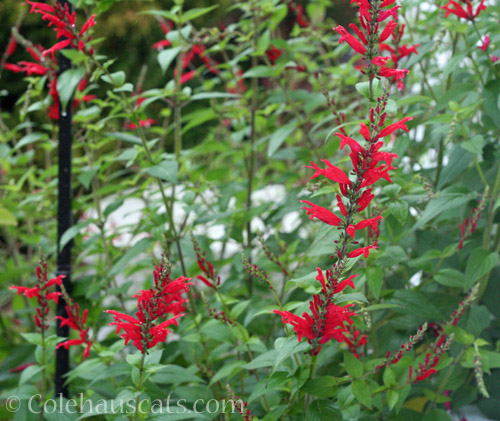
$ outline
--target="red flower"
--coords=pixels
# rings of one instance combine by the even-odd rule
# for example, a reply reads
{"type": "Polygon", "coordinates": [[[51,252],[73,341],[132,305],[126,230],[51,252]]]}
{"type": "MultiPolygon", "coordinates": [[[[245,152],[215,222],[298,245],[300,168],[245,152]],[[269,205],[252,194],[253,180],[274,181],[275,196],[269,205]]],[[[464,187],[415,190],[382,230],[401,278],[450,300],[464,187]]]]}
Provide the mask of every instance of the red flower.
{"type": "Polygon", "coordinates": [[[305,15],[304,10],[302,5],[296,5],[293,1],[289,1],[289,8],[296,16],[296,20],[300,27],[308,27],[309,24],[305,15]]]}
{"type": "Polygon", "coordinates": [[[405,123],[409,121],[413,120],[413,117],[405,117],[400,121],[392,124],[382,129],[378,135],[378,138],[384,137],[389,135],[393,133],[395,131],[399,129],[403,129],[404,131],[408,133],[408,129],[405,123]]]}
{"type": "Polygon", "coordinates": [[[486,52],[489,46],[490,42],[490,38],[488,34],[485,37],[482,45],[478,47],[480,49],[485,52],[486,52]]]}
{"type": "Polygon", "coordinates": [[[318,346],[313,351],[314,355],[321,350],[321,346],[333,338],[338,342],[342,342],[344,338],[344,333],[348,331],[344,323],[352,324],[351,316],[356,315],[348,309],[353,305],[338,306],[330,302],[326,306],[326,311],[322,315],[320,309],[325,304],[319,295],[314,295],[310,305],[312,316],[308,313],[304,312],[301,317],[295,315],[287,311],[283,311],[273,310],[273,312],[282,316],[282,322],[292,325],[299,341],[305,337],[309,343],[318,342],[318,346]]]}
{"type": "Polygon", "coordinates": [[[280,56],[281,56],[282,52],[282,51],[274,46],[270,46],[272,47],[267,50],[266,49],[266,54],[269,60],[273,65],[280,56]]]}
{"type": "Polygon", "coordinates": [[[461,0],[466,3],[466,11],[457,1],[449,0],[447,5],[440,7],[445,10],[446,10],[445,19],[451,14],[453,14],[460,18],[463,18],[469,20],[473,20],[478,16],[480,12],[486,10],[485,0],[481,0],[475,11],[474,12],[471,0],[461,0]]]}
{"type": "Polygon", "coordinates": [[[338,183],[350,185],[351,182],[346,174],[341,170],[337,167],[332,164],[326,159],[320,160],[327,165],[327,169],[322,169],[318,167],[315,163],[311,161],[312,166],[306,166],[306,168],[312,168],[317,170],[310,179],[314,179],[322,175],[327,178],[338,183]]]}
{"type": "Polygon", "coordinates": [[[147,290],[143,290],[136,296],[138,311],[134,317],[112,310],[105,311],[116,318],[110,325],[116,326],[116,333],[124,332],[120,335],[125,341],[125,345],[131,340],[133,345],[143,353],[157,344],[166,340],[167,335],[172,332],[167,327],[173,324],[177,325],[177,319],[183,316],[184,304],[187,300],[182,298],[181,294],[188,291],[188,287],[193,284],[185,277],[181,277],[174,280],[170,278],[171,270],[164,257],[161,264],[155,267],[154,274],[154,288],[147,290]],[[175,316],[158,323],[158,319],[163,318],[169,313],[175,316]]]}
{"type": "Polygon", "coordinates": [[[341,36],[339,43],[340,44],[345,41],[348,43],[351,48],[360,54],[364,55],[366,52],[366,47],[357,39],[352,35],[348,33],[344,27],[340,25],[339,25],[333,29],[338,32],[341,36]]]}
{"type": "Polygon", "coordinates": [[[369,246],[358,248],[354,250],[348,254],[348,257],[353,258],[363,255],[365,259],[366,258],[367,258],[371,249],[374,249],[378,248],[374,245],[369,245],[369,246]]]}
{"type": "Polygon", "coordinates": [[[29,298],[37,298],[38,307],[36,309],[36,314],[34,317],[36,325],[42,330],[46,330],[48,326],[45,321],[49,311],[49,301],[52,300],[58,303],[61,292],[49,292],[50,288],[57,284],[60,287],[65,275],[59,275],[56,277],[48,280],[47,262],[42,262],[36,267],[37,283],[36,287],[12,286],[9,288],[17,290],[18,295],[24,295],[29,298]]]}
{"type": "Polygon", "coordinates": [[[320,206],[314,204],[309,201],[305,200],[301,200],[301,203],[306,203],[311,206],[309,208],[305,207],[301,208],[307,210],[307,215],[310,215],[310,219],[316,218],[323,222],[333,226],[337,226],[341,224],[341,219],[332,212],[320,206]]]}

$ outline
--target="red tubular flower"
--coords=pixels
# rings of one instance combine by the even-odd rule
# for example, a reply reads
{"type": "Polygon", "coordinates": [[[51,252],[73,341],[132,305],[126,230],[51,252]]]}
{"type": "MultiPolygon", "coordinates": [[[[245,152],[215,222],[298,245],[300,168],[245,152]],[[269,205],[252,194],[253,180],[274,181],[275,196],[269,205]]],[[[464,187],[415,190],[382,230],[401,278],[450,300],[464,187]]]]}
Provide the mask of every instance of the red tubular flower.
{"type": "Polygon", "coordinates": [[[352,35],[348,33],[344,27],[340,25],[339,25],[333,29],[338,32],[341,36],[339,43],[340,44],[345,41],[346,41],[352,49],[360,54],[364,55],[366,52],[366,47],[357,39],[352,35]]]}
{"type": "Polygon", "coordinates": [[[60,287],[65,275],[59,275],[56,277],[48,280],[48,264],[42,260],[36,268],[37,283],[36,287],[12,286],[9,288],[17,291],[18,295],[24,295],[28,298],[37,298],[38,307],[36,309],[36,313],[34,317],[36,325],[43,331],[47,329],[46,318],[49,312],[49,301],[52,300],[58,303],[61,292],[51,292],[50,288],[57,284],[60,287]]]}
{"type": "Polygon", "coordinates": [[[312,166],[306,166],[306,168],[312,168],[317,170],[310,179],[314,179],[322,175],[327,178],[338,183],[350,185],[351,182],[346,174],[341,170],[337,167],[332,164],[325,159],[320,160],[327,165],[327,169],[322,169],[318,167],[315,163],[311,161],[312,166]]]}
{"type": "Polygon", "coordinates": [[[371,249],[376,249],[377,247],[373,245],[369,245],[369,246],[358,248],[354,250],[348,254],[348,257],[353,258],[363,255],[365,259],[366,258],[367,258],[371,249]]]}
{"type": "Polygon", "coordinates": [[[400,121],[392,124],[382,129],[378,135],[378,139],[379,138],[385,137],[391,134],[395,131],[399,129],[403,129],[404,131],[408,133],[408,128],[405,123],[409,121],[413,120],[413,117],[405,117],[400,121]]]}
{"type": "Polygon", "coordinates": [[[355,140],[349,137],[344,135],[341,133],[336,133],[335,135],[339,137],[340,137],[341,141],[340,147],[341,151],[347,144],[349,146],[352,152],[357,153],[362,153],[365,151],[363,147],[355,140]]]}
{"type": "Polygon", "coordinates": [[[30,13],[38,13],[42,15],[42,20],[49,22],[47,27],[51,27],[56,31],[58,39],[62,37],[67,38],[57,43],[52,47],[43,52],[43,56],[50,54],[53,55],[55,51],[71,46],[85,52],[87,55],[92,55],[94,51],[91,47],[87,48],[86,44],[91,40],[91,36],[86,36],[87,31],[95,24],[95,15],[90,16],[79,31],[76,28],[76,12],[70,13],[67,3],[64,6],[59,3],[53,6],[38,2],[34,2],[27,0],[26,2],[31,5],[30,13]]]}
{"type": "Polygon", "coordinates": [[[182,298],[182,293],[187,292],[189,287],[193,283],[189,282],[190,278],[181,277],[174,280],[170,279],[171,269],[165,257],[161,264],[155,267],[153,274],[155,287],[148,290],[142,290],[139,294],[134,296],[137,300],[138,311],[134,317],[112,310],[105,311],[115,317],[115,321],[109,324],[116,327],[116,333],[124,332],[120,335],[125,341],[126,345],[130,340],[143,354],[160,342],[164,342],[171,330],[167,329],[170,325],[177,325],[177,319],[183,316],[185,309],[184,304],[187,300],[182,298]],[[173,314],[174,316],[158,323],[159,319],[164,318],[168,314],[173,314]]]}
{"type": "Polygon", "coordinates": [[[296,20],[299,26],[304,27],[302,28],[308,27],[309,23],[306,16],[302,5],[296,5],[294,2],[290,0],[289,3],[289,10],[296,15],[296,20]]]}
{"type": "Polygon", "coordinates": [[[466,6],[466,11],[457,1],[449,0],[447,5],[440,7],[446,11],[445,18],[446,18],[451,14],[453,14],[460,18],[462,18],[473,21],[480,13],[482,11],[486,10],[485,0],[481,0],[475,11],[474,12],[471,0],[465,0],[466,6]]]}
{"type": "Polygon", "coordinates": [[[481,50],[485,52],[486,52],[489,46],[490,42],[490,38],[488,34],[485,37],[483,42],[481,46],[477,47],[481,50]]]}
{"type": "Polygon", "coordinates": [[[332,212],[327,209],[320,206],[314,204],[309,201],[305,200],[301,200],[301,203],[305,203],[311,206],[309,208],[305,207],[301,208],[307,210],[307,215],[310,215],[310,219],[316,218],[323,222],[333,226],[337,226],[341,223],[341,219],[332,212]]]}
{"type": "Polygon", "coordinates": [[[75,303],[73,299],[65,294],[67,317],[57,316],[55,318],[61,320],[60,327],[67,326],[79,333],[79,339],[70,339],[57,344],[56,349],[63,347],[67,349],[71,346],[76,346],[85,344],[86,346],[83,354],[84,358],[88,358],[90,353],[92,342],[88,337],[89,328],[85,326],[88,312],[87,308],[84,310],[82,315],[80,318],[80,311],[78,303],[75,303]]]}

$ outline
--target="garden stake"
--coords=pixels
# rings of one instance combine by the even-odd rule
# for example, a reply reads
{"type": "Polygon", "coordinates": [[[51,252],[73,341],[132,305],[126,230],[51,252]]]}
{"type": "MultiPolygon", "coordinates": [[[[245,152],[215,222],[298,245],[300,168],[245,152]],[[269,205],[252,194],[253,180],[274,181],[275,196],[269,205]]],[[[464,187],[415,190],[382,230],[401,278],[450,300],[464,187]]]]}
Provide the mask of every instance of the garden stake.
{"type": "MultiPolygon", "coordinates": [[[[58,181],[57,252],[57,264],[56,275],[64,275],[63,284],[66,291],[71,292],[71,251],[72,241],[68,242],[61,250],[60,244],[61,236],[72,226],[71,205],[72,194],[71,185],[72,136],[72,115],[73,99],[69,100],[64,111],[60,106],[59,120],[58,181]]],[[[68,387],[64,384],[65,376],[69,370],[69,350],[60,346],[56,351],[55,392],[56,397],[62,396],[69,397],[68,387]]],[[[59,75],[71,68],[71,60],[59,53],[59,75]]],[[[65,338],[69,337],[69,326],[61,326],[61,320],[57,318],[57,337],[65,338]]],[[[68,317],[65,300],[61,298],[57,305],[57,316],[68,317]]],[[[72,5],[65,0],[58,0],[61,5],[67,5],[71,9],[72,5]]]]}

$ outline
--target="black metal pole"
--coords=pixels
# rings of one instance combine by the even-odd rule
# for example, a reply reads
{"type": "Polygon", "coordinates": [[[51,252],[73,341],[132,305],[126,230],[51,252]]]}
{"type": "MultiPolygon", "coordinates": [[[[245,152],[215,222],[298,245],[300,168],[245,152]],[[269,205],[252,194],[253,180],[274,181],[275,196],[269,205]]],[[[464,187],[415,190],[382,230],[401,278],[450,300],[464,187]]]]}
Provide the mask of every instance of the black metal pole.
{"type": "MultiPolygon", "coordinates": [[[[61,236],[72,224],[72,214],[71,207],[72,195],[71,171],[72,155],[72,112],[73,100],[71,99],[64,110],[60,103],[59,122],[58,177],[58,181],[57,254],[57,264],[56,275],[65,275],[63,284],[67,292],[71,293],[71,251],[72,241],[68,242],[61,250],[60,243],[61,236]]],[[[56,397],[62,396],[69,397],[69,391],[65,383],[65,377],[69,370],[69,350],[60,347],[56,352],[55,389],[56,397]]],[[[59,68],[59,75],[71,68],[71,61],[59,52],[58,56],[59,68]]],[[[59,337],[65,338],[69,337],[69,326],[61,326],[61,321],[57,318],[56,332],[59,337]]],[[[57,316],[67,317],[66,302],[61,298],[57,305],[57,316]]],[[[63,7],[66,3],[71,11],[71,4],[64,0],[58,0],[63,7]]]]}

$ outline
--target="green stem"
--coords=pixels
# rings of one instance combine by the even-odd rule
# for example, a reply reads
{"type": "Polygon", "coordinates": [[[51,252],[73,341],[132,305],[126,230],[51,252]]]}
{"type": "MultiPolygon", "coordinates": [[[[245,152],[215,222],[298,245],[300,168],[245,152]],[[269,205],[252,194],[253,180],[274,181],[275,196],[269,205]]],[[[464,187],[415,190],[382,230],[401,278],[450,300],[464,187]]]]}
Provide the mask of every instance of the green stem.
{"type": "MultiPolygon", "coordinates": [[[[144,365],[146,353],[144,352],[143,351],[139,371],[139,378],[136,390],[140,393],[141,389],[143,381],[144,365]]],[[[133,420],[136,421],[138,416],[140,399],[141,394],[139,393],[135,401],[135,408],[133,420]]]]}
{"type": "MultiPolygon", "coordinates": [[[[256,124],[257,102],[258,79],[254,77],[251,82],[251,105],[250,128],[250,150],[248,160],[248,180],[245,206],[247,213],[251,211],[252,207],[252,198],[255,170],[255,150],[254,150],[256,134],[256,124]]],[[[254,25],[253,42],[253,52],[251,62],[252,68],[256,68],[258,64],[258,58],[256,54],[258,47],[259,24],[258,17],[258,11],[254,9],[253,21],[254,25]]],[[[251,221],[251,217],[246,225],[247,237],[247,245],[248,249],[251,249],[252,240],[251,221]]],[[[247,285],[250,296],[253,290],[253,278],[249,275],[247,278],[247,285]]],[[[251,262],[251,255],[248,256],[251,262]]]]}

